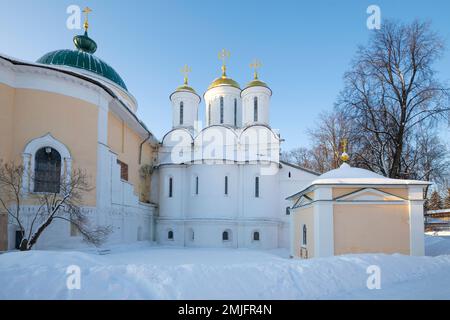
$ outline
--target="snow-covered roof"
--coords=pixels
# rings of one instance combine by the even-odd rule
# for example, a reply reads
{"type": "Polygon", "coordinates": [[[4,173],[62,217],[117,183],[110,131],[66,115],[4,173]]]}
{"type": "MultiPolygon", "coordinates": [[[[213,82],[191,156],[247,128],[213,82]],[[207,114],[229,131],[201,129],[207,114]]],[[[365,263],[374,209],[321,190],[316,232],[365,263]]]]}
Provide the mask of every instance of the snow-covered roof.
{"type": "Polygon", "coordinates": [[[425,185],[430,183],[426,182],[417,180],[412,180],[394,179],[385,177],[381,175],[368,170],[354,167],[352,167],[346,163],[343,163],[339,168],[329,171],[321,175],[315,180],[310,185],[319,184],[387,184],[393,184],[397,185],[401,184],[412,185],[425,185]]]}
{"type": "Polygon", "coordinates": [[[327,172],[321,175],[316,179],[311,182],[308,186],[299,192],[289,197],[288,199],[300,195],[312,187],[318,185],[426,185],[431,184],[430,182],[415,180],[408,180],[388,178],[368,170],[354,167],[352,167],[346,163],[344,163],[338,168],[327,172]]]}

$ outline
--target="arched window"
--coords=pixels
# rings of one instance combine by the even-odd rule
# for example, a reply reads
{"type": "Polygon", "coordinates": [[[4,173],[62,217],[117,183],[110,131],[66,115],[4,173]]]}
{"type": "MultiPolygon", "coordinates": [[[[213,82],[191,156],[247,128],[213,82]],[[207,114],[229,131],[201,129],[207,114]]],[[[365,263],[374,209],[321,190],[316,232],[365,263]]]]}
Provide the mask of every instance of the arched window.
{"type": "Polygon", "coordinates": [[[228,232],[227,230],[223,232],[222,236],[222,240],[225,241],[229,241],[230,237],[229,236],[229,230],[228,232]]]}
{"type": "Polygon", "coordinates": [[[194,231],[191,227],[188,232],[189,236],[189,240],[192,241],[194,241],[195,237],[194,231]]]}
{"type": "Polygon", "coordinates": [[[260,233],[258,231],[254,231],[256,232],[253,232],[253,241],[259,241],[260,239],[260,233]]]}
{"type": "Polygon", "coordinates": [[[184,104],[182,100],[180,103],[180,109],[179,113],[180,111],[179,117],[180,115],[180,125],[183,125],[184,111],[184,104]]]}
{"type": "Polygon", "coordinates": [[[288,177],[291,178],[291,172],[289,170],[288,177]]]}
{"type": "Polygon", "coordinates": [[[174,240],[174,232],[171,230],[169,230],[167,235],[167,239],[170,240],[174,240]]]}
{"type": "Polygon", "coordinates": [[[222,97],[220,97],[220,123],[223,124],[224,122],[224,98],[222,97]]]}
{"type": "Polygon", "coordinates": [[[169,197],[172,198],[173,196],[173,179],[171,176],[169,179],[169,197]]]}
{"type": "Polygon", "coordinates": [[[237,100],[235,97],[234,102],[234,126],[237,127],[237,100]]]}
{"type": "Polygon", "coordinates": [[[302,235],[303,234],[302,239],[302,243],[305,247],[307,244],[307,229],[306,225],[303,225],[302,235]]]}
{"type": "Polygon", "coordinates": [[[209,103],[208,108],[208,125],[211,125],[211,103],[209,103]]]}
{"type": "Polygon", "coordinates": [[[61,157],[58,151],[50,147],[45,147],[38,150],[35,155],[34,185],[34,192],[41,192],[58,193],[60,192],[61,172],[61,157]]]}
{"type": "Polygon", "coordinates": [[[195,178],[195,194],[198,195],[199,193],[199,178],[197,175],[195,178]]]}
{"type": "Polygon", "coordinates": [[[257,122],[258,120],[258,98],[256,97],[254,97],[254,122],[257,122]]]}
{"type": "Polygon", "coordinates": [[[255,177],[255,197],[257,197],[257,199],[260,195],[260,184],[259,177],[255,177]]]}
{"type": "Polygon", "coordinates": [[[228,176],[225,176],[224,185],[224,194],[227,195],[228,195],[228,176]]]}

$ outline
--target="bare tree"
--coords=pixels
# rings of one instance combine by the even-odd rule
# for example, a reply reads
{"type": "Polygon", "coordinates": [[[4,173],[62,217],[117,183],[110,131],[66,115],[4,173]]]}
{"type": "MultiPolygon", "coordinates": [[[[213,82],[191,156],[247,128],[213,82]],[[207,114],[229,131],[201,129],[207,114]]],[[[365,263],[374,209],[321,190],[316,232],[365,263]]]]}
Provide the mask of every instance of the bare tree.
{"type": "MultiPolygon", "coordinates": [[[[12,163],[0,163],[0,209],[8,214],[10,218],[18,227],[22,237],[19,250],[24,251],[29,250],[35,245],[42,234],[55,220],[62,220],[66,221],[79,232],[85,241],[97,246],[104,242],[111,231],[110,227],[97,226],[92,227],[89,222],[89,218],[81,207],[83,200],[83,193],[91,191],[86,174],[81,170],[73,170],[69,176],[63,175],[58,181],[58,185],[54,188],[54,192],[28,193],[24,192],[23,187],[23,178],[26,173],[23,166],[12,163]],[[36,204],[37,209],[30,215],[22,210],[24,202],[36,204]]],[[[33,176],[29,175],[29,179],[34,180],[33,176]]]]}
{"type": "Polygon", "coordinates": [[[282,152],[280,160],[288,162],[300,166],[307,169],[314,170],[315,167],[313,161],[311,150],[308,149],[303,147],[298,147],[300,148],[291,149],[293,150],[282,152]]]}
{"type": "Polygon", "coordinates": [[[413,153],[418,150],[415,146],[423,136],[416,134],[424,127],[431,125],[447,116],[450,109],[448,102],[448,89],[436,79],[432,65],[443,53],[443,43],[439,36],[432,32],[428,23],[415,22],[409,25],[385,21],[381,29],[373,33],[368,46],[359,48],[350,71],[345,74],[345,86],[336,105],[344,117],[352,121],[357,134],[358,145],[356,149],[358,161],[370,169],[392,178],[410,178],[416,168],[413,164],[418,161],[418,155],[413,153]]]}
{"type": "Polygon", "coordinates": [[[450,209],[450,188],[447,189],[447,194],[444,200],[443,204],[443,208],[448,209],[450,209]]]}
{"type": "Polygon", "coordinates": [[[436,190],[431,193],[431,196],[428,202],[428,210],[437,210],[442,209],[442,200],[440,195],[438,191],[437,192],[436,190]]]}
{"type": "Polygon", "coordinates": [[[336,110],[331,112],[323,112],[319,115],[319,119],[315,128],[308,130],[308,134],[311,140],[312,146],[310,149],[306,148],[297,148],[282,154],[282,159],[317,172],[322,173],[339,167],[341,163],[340,156],[342,152],[342,142],[345,138],[348,141],[350,146],[355,145],[356,136],[352,133],[351,122],[346,119],[341,112],[336,110]]]}

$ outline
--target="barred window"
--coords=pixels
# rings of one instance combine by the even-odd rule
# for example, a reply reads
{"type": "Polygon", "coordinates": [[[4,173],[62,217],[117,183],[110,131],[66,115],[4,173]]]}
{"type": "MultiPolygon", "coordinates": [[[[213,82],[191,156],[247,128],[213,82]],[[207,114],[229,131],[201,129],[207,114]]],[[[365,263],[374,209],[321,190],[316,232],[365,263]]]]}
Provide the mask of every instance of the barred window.
{"type": "Polygon", "coordinates": [[[35,155],[34,185],[34,192],[41,192],[58,193],[60,192],[61,170],[61,157],[58,151],[50,147],[45,147],[38,150],[35,155]]]}

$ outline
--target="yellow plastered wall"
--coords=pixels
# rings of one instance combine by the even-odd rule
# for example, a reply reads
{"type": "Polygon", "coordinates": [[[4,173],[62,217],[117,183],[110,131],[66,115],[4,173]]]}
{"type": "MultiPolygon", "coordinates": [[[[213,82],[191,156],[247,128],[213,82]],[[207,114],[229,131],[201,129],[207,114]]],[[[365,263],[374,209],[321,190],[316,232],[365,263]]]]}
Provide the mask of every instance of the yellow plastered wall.
{"type": "Polygon", "coordinates": [[[15,89],[0,83],[0,159],[7,162],[11,161],[12,154],[13,136],[13,131],[14,125],[13,121],[14,115],[14,103],[15,89]]]}
{"type": "MultiPolygon", "coordinates": [[[[54,93],[28,89],[15,89],[0,84],[1,111],[0,120],[0,157],[7,161],[14,161],[21,164],[22,154],[27,143],[48,133],[68,147],[71,154],[73,168],[79,168],[85,170],[89,178],[90,185],[95,186],[97,154],[97,123],[98,111],[97,106],[78,99],[54,93]]],[[[84,195],[84,205],[95,206],[95,189],[84,195]]]]}
{"type": "Polygon", "coordinates": [[[396,253],[409,254],[409,218],[408,203],[404,204],[333,204],[334,216],[334,247],[335,255],[353,253],[396,253]]]}
{"type": "Polygon", "coordinates": [[[300,257],[300,251],[302,246],[303,228],[304,223],[307,228],[307,243],[306,248],[308,252],[308,259],[314,256],[314,210],[312,206],[310,207],[293,209],[293,222],[295,230],[293,242],[295,255],[296,257],[300,257]]]}
{"type": "Polygon", "coordinates": [[[142,151],[141,165],[139,163],[139,153],[140,145],[144,139],[131,129],[126,123],[111,112],[108,113],[108,144],[113,152],[117,154],[118,159],[128,165],[128,181],[133,184],[135,193],[139,196],[140,200],[146,200],[147,194],[149,192],[148,187],[140,176],[139,171],[140,166],[145,164],[151,164],[152,160],[153,152],[150,144],[146,142],[143,146],[142,151]]]}

